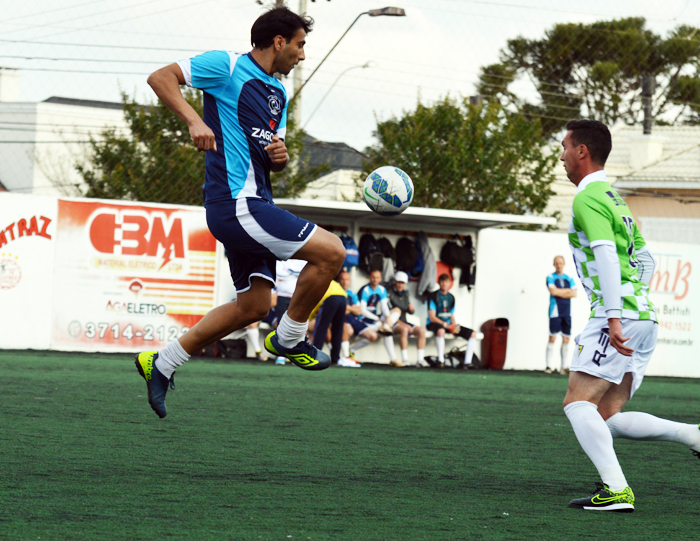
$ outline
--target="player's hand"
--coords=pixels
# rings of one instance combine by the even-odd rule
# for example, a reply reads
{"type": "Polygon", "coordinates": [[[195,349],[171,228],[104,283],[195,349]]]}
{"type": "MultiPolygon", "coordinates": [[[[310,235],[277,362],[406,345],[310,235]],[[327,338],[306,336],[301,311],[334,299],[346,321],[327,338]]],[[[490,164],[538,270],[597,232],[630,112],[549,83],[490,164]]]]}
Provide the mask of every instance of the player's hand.
{"type": "Polygon", "coordinates": [[[634,350],[624,345],[624,342],[628,341],[631,337],[623,337],[620,319],[616,318],[611,318],[608,320],[609,326],[609,336],[611,345],[621,354],[625,356],[632,356],[634,350]]]}
{"type": "Polygon", "coordinates": [[[190,134],[194,145],[199,152],[211,150],[217,151],[217,147],[214,132],[202,121],[192,124],[189,128],[190,134]]]}
{"type": "Polygon", "coordinates": [[[289,159],[288,152],[283,140],[282,140],[276,135],[274,135],[271,143],[264,148],[273,164],[277,164],[279,165],[286,164],[289,159]]]}

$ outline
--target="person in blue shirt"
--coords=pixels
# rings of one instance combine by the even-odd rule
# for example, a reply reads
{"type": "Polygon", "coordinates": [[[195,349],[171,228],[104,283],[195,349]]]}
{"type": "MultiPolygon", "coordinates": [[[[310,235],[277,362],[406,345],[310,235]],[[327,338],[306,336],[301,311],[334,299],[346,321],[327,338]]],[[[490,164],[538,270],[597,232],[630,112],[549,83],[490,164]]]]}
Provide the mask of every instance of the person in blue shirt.
{"type": "Polygon", "coordinates": [[[349,271],[341,271],[338,277],[338,281],[346,291],[347,299],[346,313],[344,323],[344,331],[341,346],[341,355],[345,358],[355,361],[355,353],[360,349],[379,339],[378,338],[377,330],[382,323],[378,322],[372,324],[362,321],[359,316],[361,315],[361,307],[359,299],[356,293],[351,290],[351,277],[349,271]],[[353,335],[359,338],[350,349],[350,340],[353,335]]]}
{"type": "Polygon", "coordinates": [[[440,367],[444,367],[445,333],[449,332],[455,336],[459,336],[467,340],[464,362],[459,364],[463,367],[471,365],[476,344],[477,333],[471,329],[458,324],[455,317],[455,297],[448,291],[452,284],[452,280],[449,274],[441,274],[438,278],[439,289],[430,295],[428,303],[428,319],[427,330],[434,332],[438,356],[437,360],[440,367]]]}
{"type": "Polygon", "coordinates": [[[576,297],[577,293],[575,280],[563,272],[565,264],[564,256],[555,256],[553,263],[556,271],[547,276],[546,283],[550,293],[549,316],[549,339],[546,354],[546,373],[558,372],[553,366],[554,346],[557,335],[562,334],[562,342],[560,351],[561,361],[559,372],[564,373],[566,368],[571,329],[570,299],[576,297]]]}
{"type": "Polygon", "coordinates": [[[323,296],[345,259],[345,250],[339,238],[314,224],[274,206],[269,173],[283,171],[290,159],[285,144],[288,99],[285,87],[272,75],[279,73],[286,75],[305,58],[304,47],[314,19],[299,16],[284,6],[270,9],[255,21],[251,30],[252,50],[247,54],[213,51],[163,67],[149,76],[148,82],[160,100],[186,123],[195,148],[206,153],[203,195],[208,226],[212,234],[226,249],[232,278],[237,291],[237,299],[214,309],[184,335],[158,351],[140,353],[136,359],[137,369],[147,382],[150,405],[160,418],[166,415],[165,396],[174,371],[186,361],[192,353],[228,334],[266,316],[270,308],[276,261],[294,258],[309,262],[301,272],[287,312],[265,340],[265,348],[275,355],[285,356],[296,365],[308,370],[321,370],[330,366],[330,357],[313,346],[305,338],[310,313],[323,296]],[[203,90],[204,114],[201,118],[182,96],[180,84],[203,90]]]}
{"type": "Polygon", "coordinates": [[[358,296],[360,304],[360,321],[370,325],[374,325],[378,333],[384,335],[384,344],[390,359],[389,365],[397,367],[404,367],[405,365],[397,359],[393,336],[393,327],[400,315],[400,311],[390,312],[387,289],[382,285],[382,272],[377,269],[369,273],[369,283],[363,286],[358,292],[358,296]]]}

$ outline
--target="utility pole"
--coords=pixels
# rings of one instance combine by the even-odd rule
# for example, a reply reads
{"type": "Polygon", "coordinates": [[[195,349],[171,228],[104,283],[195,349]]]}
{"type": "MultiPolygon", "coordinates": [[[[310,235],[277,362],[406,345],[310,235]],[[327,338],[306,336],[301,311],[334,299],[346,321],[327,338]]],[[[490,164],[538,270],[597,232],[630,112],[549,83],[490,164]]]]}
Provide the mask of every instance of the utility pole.
{"type": "Polygon", "coordinates": [[[652,99],[655,89],[655,77],[649,73],[645,73],[642,78],[642,92],[641,94],[642,98],[644,115],[643,120],[643,135],[649,135],[652,133],[652,126],[653,122],[652,113],[652,99]]]}
{"type": "MultiPolygon", "coordinates": [[[[299,63],[294,69],[293,78],[293,95],[296,96],[298,91],[302,85],[302,76],[303,72],[302,67],[303,63],[299,63]]],[[[295,101],[292,106],[288,111],[288,115],[291,121],[296,121],[301,124],[301,108],[302,106],[301,99],[295,101]]],[[[299,0],[298,13],[301,17],[306,13],[307,7],[307,0],[299,0]]]]}

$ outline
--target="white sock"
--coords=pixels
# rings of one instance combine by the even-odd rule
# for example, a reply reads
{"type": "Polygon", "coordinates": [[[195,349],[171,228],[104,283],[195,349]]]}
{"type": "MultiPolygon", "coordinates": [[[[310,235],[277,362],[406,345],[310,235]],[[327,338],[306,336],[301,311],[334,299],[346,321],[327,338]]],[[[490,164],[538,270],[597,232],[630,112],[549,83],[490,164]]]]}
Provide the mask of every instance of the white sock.
{"type": "Polygon", "coordinates": [[[349,341],[342,341],[341,344],[341,356],[346,358],[349,357],[350,352],[350,348],[349,341]]]}
{"type": "Polygon", "coordinates": [[[402,349],[401,352],[402,361],[405,363],[408,363],[408,349],[402,349]]]}
{"type": "Polygon", "coordinates": [[[158,369],[165,377],[169,379],[178,367],[184,364],[190,357],[190,356],[182,347],[178,340],[174,340],[166,345],[165,347],[158,352],[158,357],[155,362],[155,364],[158,369]]]}
{"type": "Polygon", "coordinates": [[[352,350],[354,352],[365,347],[371,343],[371,341],[364,337],[362,337],[353,345],[352,350]]]}
{"type": "Polygon", "coordinates": [[[469,338],[467,344],[467,346],[465,354],[465,365],[468,365],[472,363],[472,359],[476,343],[476,339],[474,338],[469,338]]]}
{"type": "Polygon", "coordinates": [[[435,338],[438,356],[438,360],[442,363],[444,363],[445,338],[440,336],[436,336],[435,338]]]}
{"type": "Polygon", "coordinates": [[[638,412],[625,412],[613,415],[606,422],[613,438],[620,438],[651,441],[668,441],[680,443],[696,451],[700,451],[700,430],[698,425],[680,423],[656,417],[646,413],[638,412]]]}
{"type": "Polygon", "coordinates": [[[308,321],[300,322],[296,322],[289,317],[286,311],[279,323],[277,330],[277,337],[280,345],[289,348],[294,347],[305,339],[305,335],[308,328],[308,321]]]}
{"type": "Polygon", "coordinates": [[[260,347],[259,338],[259,331],[258,327],[253,329],[246,329],[246,334],[255,352],[257,353],[261,351],[260,347]]]}
{"type": "Polygon", "coordinates": [[[417,352],[417,365],[420,365],[423,360],[424,360],[425,354],[425,350],[423,349],[418,349],[417,352]]]}
{"type": "Polygon", "coordinates": [[[564,411],[570,421],[576,436],[581,446],[596,467],[602,480],[612,491],[617,492],[623,490],[628,485],[617,458],[613,446],[613,438],[607,425],[598,412],[597,406],[587,401],[577,401],[565,406],[564,411]]]}
{"type": "Polygon", "coordinates": [[[561,370],[563,371],[566,367],[568,364],[568,359],[569,343],[563,344],[565,343],[562,343],[560,353],[561,351],[561,370]]]}
{"type": "Polygon", "coordinates": [[[384,344],[387,351],[389,355],[391,361],[397,360],[396,359],[394,341],[392,336],[385,336],[384,339],[384,344]]]}
{"type": "Polygon", "coordinates": [[[546,367],[547,369],[551,369],[552,364],[552,360],[554,352],[554,345],[553,343],[549,343],[547,344],[546,355],[546,367]]]}

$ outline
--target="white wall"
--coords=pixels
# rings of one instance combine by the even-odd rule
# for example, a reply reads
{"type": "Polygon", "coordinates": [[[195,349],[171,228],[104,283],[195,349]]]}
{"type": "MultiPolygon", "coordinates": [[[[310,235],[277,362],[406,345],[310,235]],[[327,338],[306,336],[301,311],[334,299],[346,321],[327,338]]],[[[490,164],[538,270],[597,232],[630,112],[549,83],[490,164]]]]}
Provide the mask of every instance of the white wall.
{"type": "MultiPolygon", "coordinates": [[[[565,234],[528,232],[490,229],[480,233],[477,251],[477,270],[475,311],[478,324],[495,317],[507,317],[510,323],[505,369],[541,370],[545,368],[545,351],[548,334],[548,307],[549,297],[544,278],[553,271],[552,260],[555,255],[563,255],[566,261],[564,272],[576,278],[580,293],[572,302],[572,337],[580,333],[589,318],[589,302],[577,276],[565,234]]],[[[658,262],[657,270],[651,283],[650,296],[657,309],[659,321],[659,342],[646,374],[656,375],[700,377],[700,359],[696,353],[700,337],[700,278],[692,269],[700,267],[700,245],[649,242],[649,246],[658,262]]]]}
{"type": "Polygon", "coordinates": [[[123,130],[126,126],[122,110],[42,102],[38,103],[0,103],[0,118],[3,128],[0,132],[0,179],[9,191],[25,194],[44,195],[78,195],[74,187],[82,181],[75,168],[76,161],[83,162],[91,148],[87,143],[90,135],[99,140],[102,130],[108,127],[123,130]]]}
{"type": "MultiPolygon", "coordinates": [[[[132,351],[143,347],[145,338],[97,344],[96,340],[70,342],[66,336],[77,329],[76,321],[85,330],[88,322],[128,325],[151,325],[156,329],[175,324],[164,320],[128,319],[129,315],[104,311],[114,299],[136,303],[152,297],[168,305],[168,314],[179,326],[190,326],[213,306],[233,298],[229,270],[219,246],[215,262],[213,238],[209,243],[202,208],[75,200],[73,206],[83,207],[81,216],[59,212],[66,200],[0,192],[0,348],[59,349],[114,351],[132,351]],[[127,270],[123,277],[111,263],[141,263],[133,256],[95,254],[85,225],[91,205],[132,209],[154,218],[165,212],[182,214],[189,241],[186,258],[164,265],[164,253],[147,259],[156,267],[142,273],[145,286],[141,291],[126,288],[135,275],[127,270]],[[75,241],[73,248],[83,250],[81,257],[59,257],[60,246],[75,241]],[[185,295],[198,308],[182,308],[183,301],[166,299],[171,294],[181,299],[185,295]],[[190,274],[188,258],[195,262],[192,268],[206,268],[206,277],[199,270],[190,274]],[[90,290],[89,302],[80,302],[80,293],[90,290]],[[213,285],[198,285],[191,280],[213,280],[213,285]],[[166,283],[181,283],[178,290],[169,291],[166,283]],[[25,234],[19,236],[19,221],[26,223],[25,234]],[[28,234],[34,217],[37,227],[28,234]],[[155,280],[164,273],[166,280],[155,280]]],[[[490,229],[481,231],[476,241],[477,286],[470,293],[466,287],[452,287],[457,303],[456,317],[460,323],[478,330],[486,320],[505,316],[510,322],[505,369],[543,370],[548,331],[548,293],[544,279],[553,270],[552,261],[555,255],[565,256],[567,275],[576,275],[565,234],[490,229]]],[[[651,286],[651,296],[659,316],[659,342],[647,374],[654,375],[700,377],[700,361],[696,352],[700,337],[700,281],[694,269],[700,268],[700,245],[650,242],[650,248],[659,262],[651,286]]],[[[572,302],[573,334],[579,334],[589,317],[589,303],[582,289],[572,302]]],[[[359,352],[359,361],[389,362],[381,341],[359,352]]],[[[424,325],[428,314],[425,303],[415,298],[416,313],[424,325]]],[[[437,260],[445,240],[431,237],[428,241],[437,260]]],[[[368,279],[355,270],[352,285],[357,291],[368,279]]],[[[409,360],[413,362],[416,356],[416,339],[410,339],[409,360]]],[[[427,355],[435,354],[434,340],[428,340],[427,355]]],[[[414,295],[416,283],[409,283],[409,289],[414,295]]],[[[388,238],[395,244],[398,234],[388,238]]],[[[449,348],[464,341],[456,340],[449,348]]]]}

